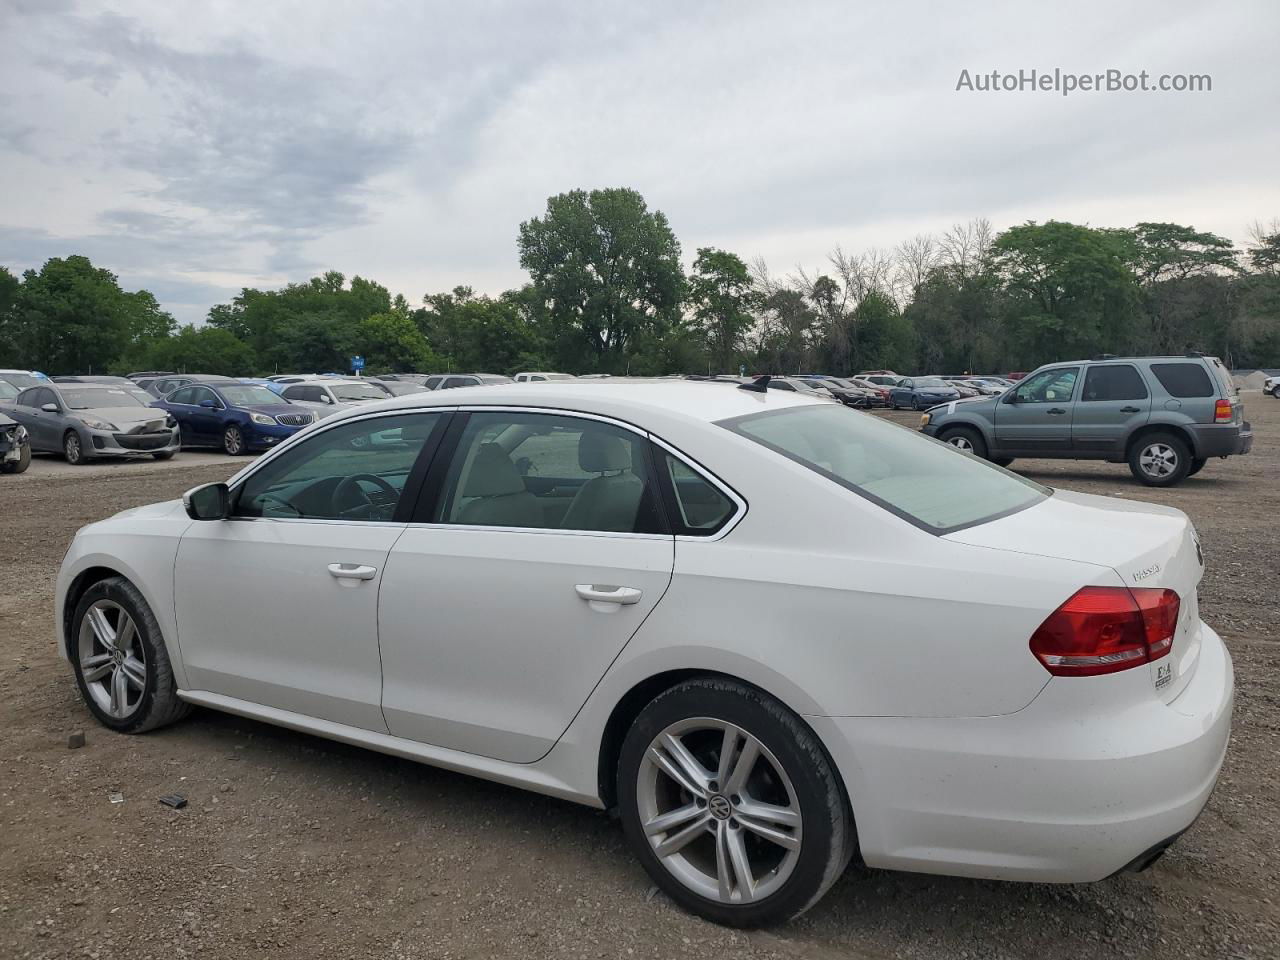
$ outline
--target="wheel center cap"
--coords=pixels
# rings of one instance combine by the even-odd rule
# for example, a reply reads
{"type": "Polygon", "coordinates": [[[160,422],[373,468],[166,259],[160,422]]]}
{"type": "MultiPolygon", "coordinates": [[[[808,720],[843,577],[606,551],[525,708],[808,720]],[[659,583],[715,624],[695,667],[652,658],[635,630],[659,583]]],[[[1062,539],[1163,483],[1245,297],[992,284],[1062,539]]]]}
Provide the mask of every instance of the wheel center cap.
{"type": "Polygon", "coordinates": [[[732,815],[732,805],[726,797],[720,794],[713,794],[708,800],[708,808],[714,818],[721,820],[726,820],[732,815]]]}
{"type": "Polygon", "coordinates": [[[124,658],[123,652],[117,649],[112,652],[112,658],[115,663],[119,664],[123,662],[124,658]]]}

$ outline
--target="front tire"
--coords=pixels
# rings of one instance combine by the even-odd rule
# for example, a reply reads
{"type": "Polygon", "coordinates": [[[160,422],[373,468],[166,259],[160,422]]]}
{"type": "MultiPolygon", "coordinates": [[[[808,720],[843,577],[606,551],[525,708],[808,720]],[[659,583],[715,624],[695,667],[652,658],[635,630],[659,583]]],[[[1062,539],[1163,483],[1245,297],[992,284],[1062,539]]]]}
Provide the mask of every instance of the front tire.
{"type": "Polygon", "coordinates": [[[629,844],[655,883],[684,909],[715,922],[736,927],[755,927],[794,919],[814,904],[842,873],[857,846],[854,827],[843,787],[816,736],[787,708],[767,694],[730,679],[702,678],[683,683],[656,697],[635,720],[623,743],[617,771],[620,814],[629,844]]]}
{"type": "Polygon", "coordinates": [[[31,460],[31,448],[29,443],[22,445],[19,455],[19,459],[15,461],[10,461],[0,465],[0,472],[8,474],[19,474],[25,472],[29,467],[31,460]]]}
{"type": "Polygon", "coordinates": [[[80,436],[76,430],[68,430],[63,439],[63,448],[64,456],[68,464],[75,466],[84,464],[87,459],[80,436]]]}
{"type": "Polygon", "coordinates": [[[964,452],[979,458],[986,459],[988,454],[987,446],[981,434],[975,429],[968,427],[957,427],[941,435],[940,439],[964,452]]]}
{"type": "Polygon", "coordinates": [[[239,456],[245,453],[247,449],[243,434],[239,427],[233,423],[224,428],[223,437],[223,449],[229,456],[239,456]]]}
{"type": "Polygon", "coordinates": [[[1187,475],[1188,477],[1196,475],[1207,464],[1207,458],[1194,458],[1191,463],[1191,466],[1187,475]]]}
{"type": "Polygon", "coordinates": [[[139,590],[124,577],[114,577],[94,583],[78,601],[67,636],[68,655],[72,663],[78,688],[91,713],[105,727],[124,733],[140,733],[174,722],[190,712],[190,706],[176,697],[177,686],[158,622],[139,590]]]}
{"type": "Polygon", "coordinates": [[[1152,433],[1142,437],[1131,445],[1128,458],[1131,471],[1137,480],[1147,486],[1160,487],[1170,487],[1182,481],[1190,472],[1192,465],[1191,453],[1185,441],[1172,433],[1152,433]]]}
{"type": "Polygon", "coordinates": [[[166,461],[172,459],[176,451],[163,451],[152,455],[155,460],[160,461],[166,461]]]}

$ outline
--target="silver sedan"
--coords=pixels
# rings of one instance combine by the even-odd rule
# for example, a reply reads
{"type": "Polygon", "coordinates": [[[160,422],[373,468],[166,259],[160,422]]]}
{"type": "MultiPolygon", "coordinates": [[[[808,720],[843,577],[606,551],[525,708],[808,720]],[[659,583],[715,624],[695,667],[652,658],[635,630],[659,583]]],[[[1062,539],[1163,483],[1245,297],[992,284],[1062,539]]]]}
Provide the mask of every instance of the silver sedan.
{"type": "Polygon", "coordinates": [[[146,405],[130,390],[112,385],[49,383],[24,389],[13,399],[0,404],[6,414],[26,428],[33,451],[61,452],[70,464],[79,464],[96,457],[152,456],[158,459],[170,459],[180,448],[180,435],[176,422],[165,412],[146,405]]]}

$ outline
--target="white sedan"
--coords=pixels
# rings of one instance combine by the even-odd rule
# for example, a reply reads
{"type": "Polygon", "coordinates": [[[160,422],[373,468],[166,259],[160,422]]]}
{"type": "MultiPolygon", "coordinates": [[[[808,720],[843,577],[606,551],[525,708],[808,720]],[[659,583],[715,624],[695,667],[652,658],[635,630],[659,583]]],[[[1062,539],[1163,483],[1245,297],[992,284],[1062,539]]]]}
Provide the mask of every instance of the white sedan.
{"type": "Polygon", "coordinates": [[[336,413],[221,483],[83,527],[66,556],[56,585],[58,640],[90,711],[110,729],[136,734],[178,719],[194,703],[619,812],[630,846],[656,883],[684,907],[719,922],[746,927],[793,918],[817,901],[854,856],[874,867],[1014,880],[1085,882],[1149,864],[1196,818],[1213,789],[1228,741],[1233,698],[1232,660],[1196,607],[1203,560],[1193,527],[1179,510],[1049,489],[885,421],[800,394],[690,381],[519,384],[411,395],[336,413]]]}

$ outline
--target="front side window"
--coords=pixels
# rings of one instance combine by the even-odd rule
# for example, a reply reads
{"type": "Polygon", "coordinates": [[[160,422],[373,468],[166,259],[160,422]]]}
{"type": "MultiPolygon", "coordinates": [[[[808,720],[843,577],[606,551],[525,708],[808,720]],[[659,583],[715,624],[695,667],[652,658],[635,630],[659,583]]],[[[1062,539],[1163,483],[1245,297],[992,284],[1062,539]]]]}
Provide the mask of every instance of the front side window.
{"type": "Polygon", "coordinates": [[[1078,367],[1049,369],[1020,381],[1015,391],[1015,396],[1020,403],[1064,402],[1071,399],[1078,373],[1078,367]]]}
{"type": "Polygon", "coordinates": [[[207,401],[211,401],[218,407],[222,406],[216,395],[209,389],[205,387],[192,387],[190,391],[191,398],[190,403],[199,406],[207,401]]]}
{"type": "Polygon", "coordinates": [[[410,472],[440,415],[436,413],[416,413],[356,420],[317,433],[268,462],[244,481],[237,491],[234,513],[238,516],[289,519],[317,519],[359,521],[392,521],[410,472]]]}
{"type": "Polygon", "coordinates": [[[1081,399],[1085,402],[1138,400],[1147,398],[1148,392],[1144,382],[1136,369],[1132,365],[1122,364],[1093,367],[1089,368],[1086,377],[1081,399]]]}
{"type": "Polygon", "coordinates": [[[946,445],[876,418],[850,415],[843,409],[822,404],[767,412],[721,421],[720,425],[805,466],[849,490],[876,503],[921,528],[939,534],[995,519],[1038,503],[1052,492],[1047,488],[956,451],[946,445]]]}
{"type": "Polygon", "coordinates": [[[573,417],[533,413],[471,413],[451,460],[435,522],[454,524],[627,533],[655,533],[661,531],[658,498],[649,472],[645,438],[609,424],[573,417]]]}
{"type": "Polygon", "coordinates": [[[168,395],[165,399],[170,403],[187,405],[195,403],[194,397],[195,393],[194,388],[179,388],[168,395]]]}

